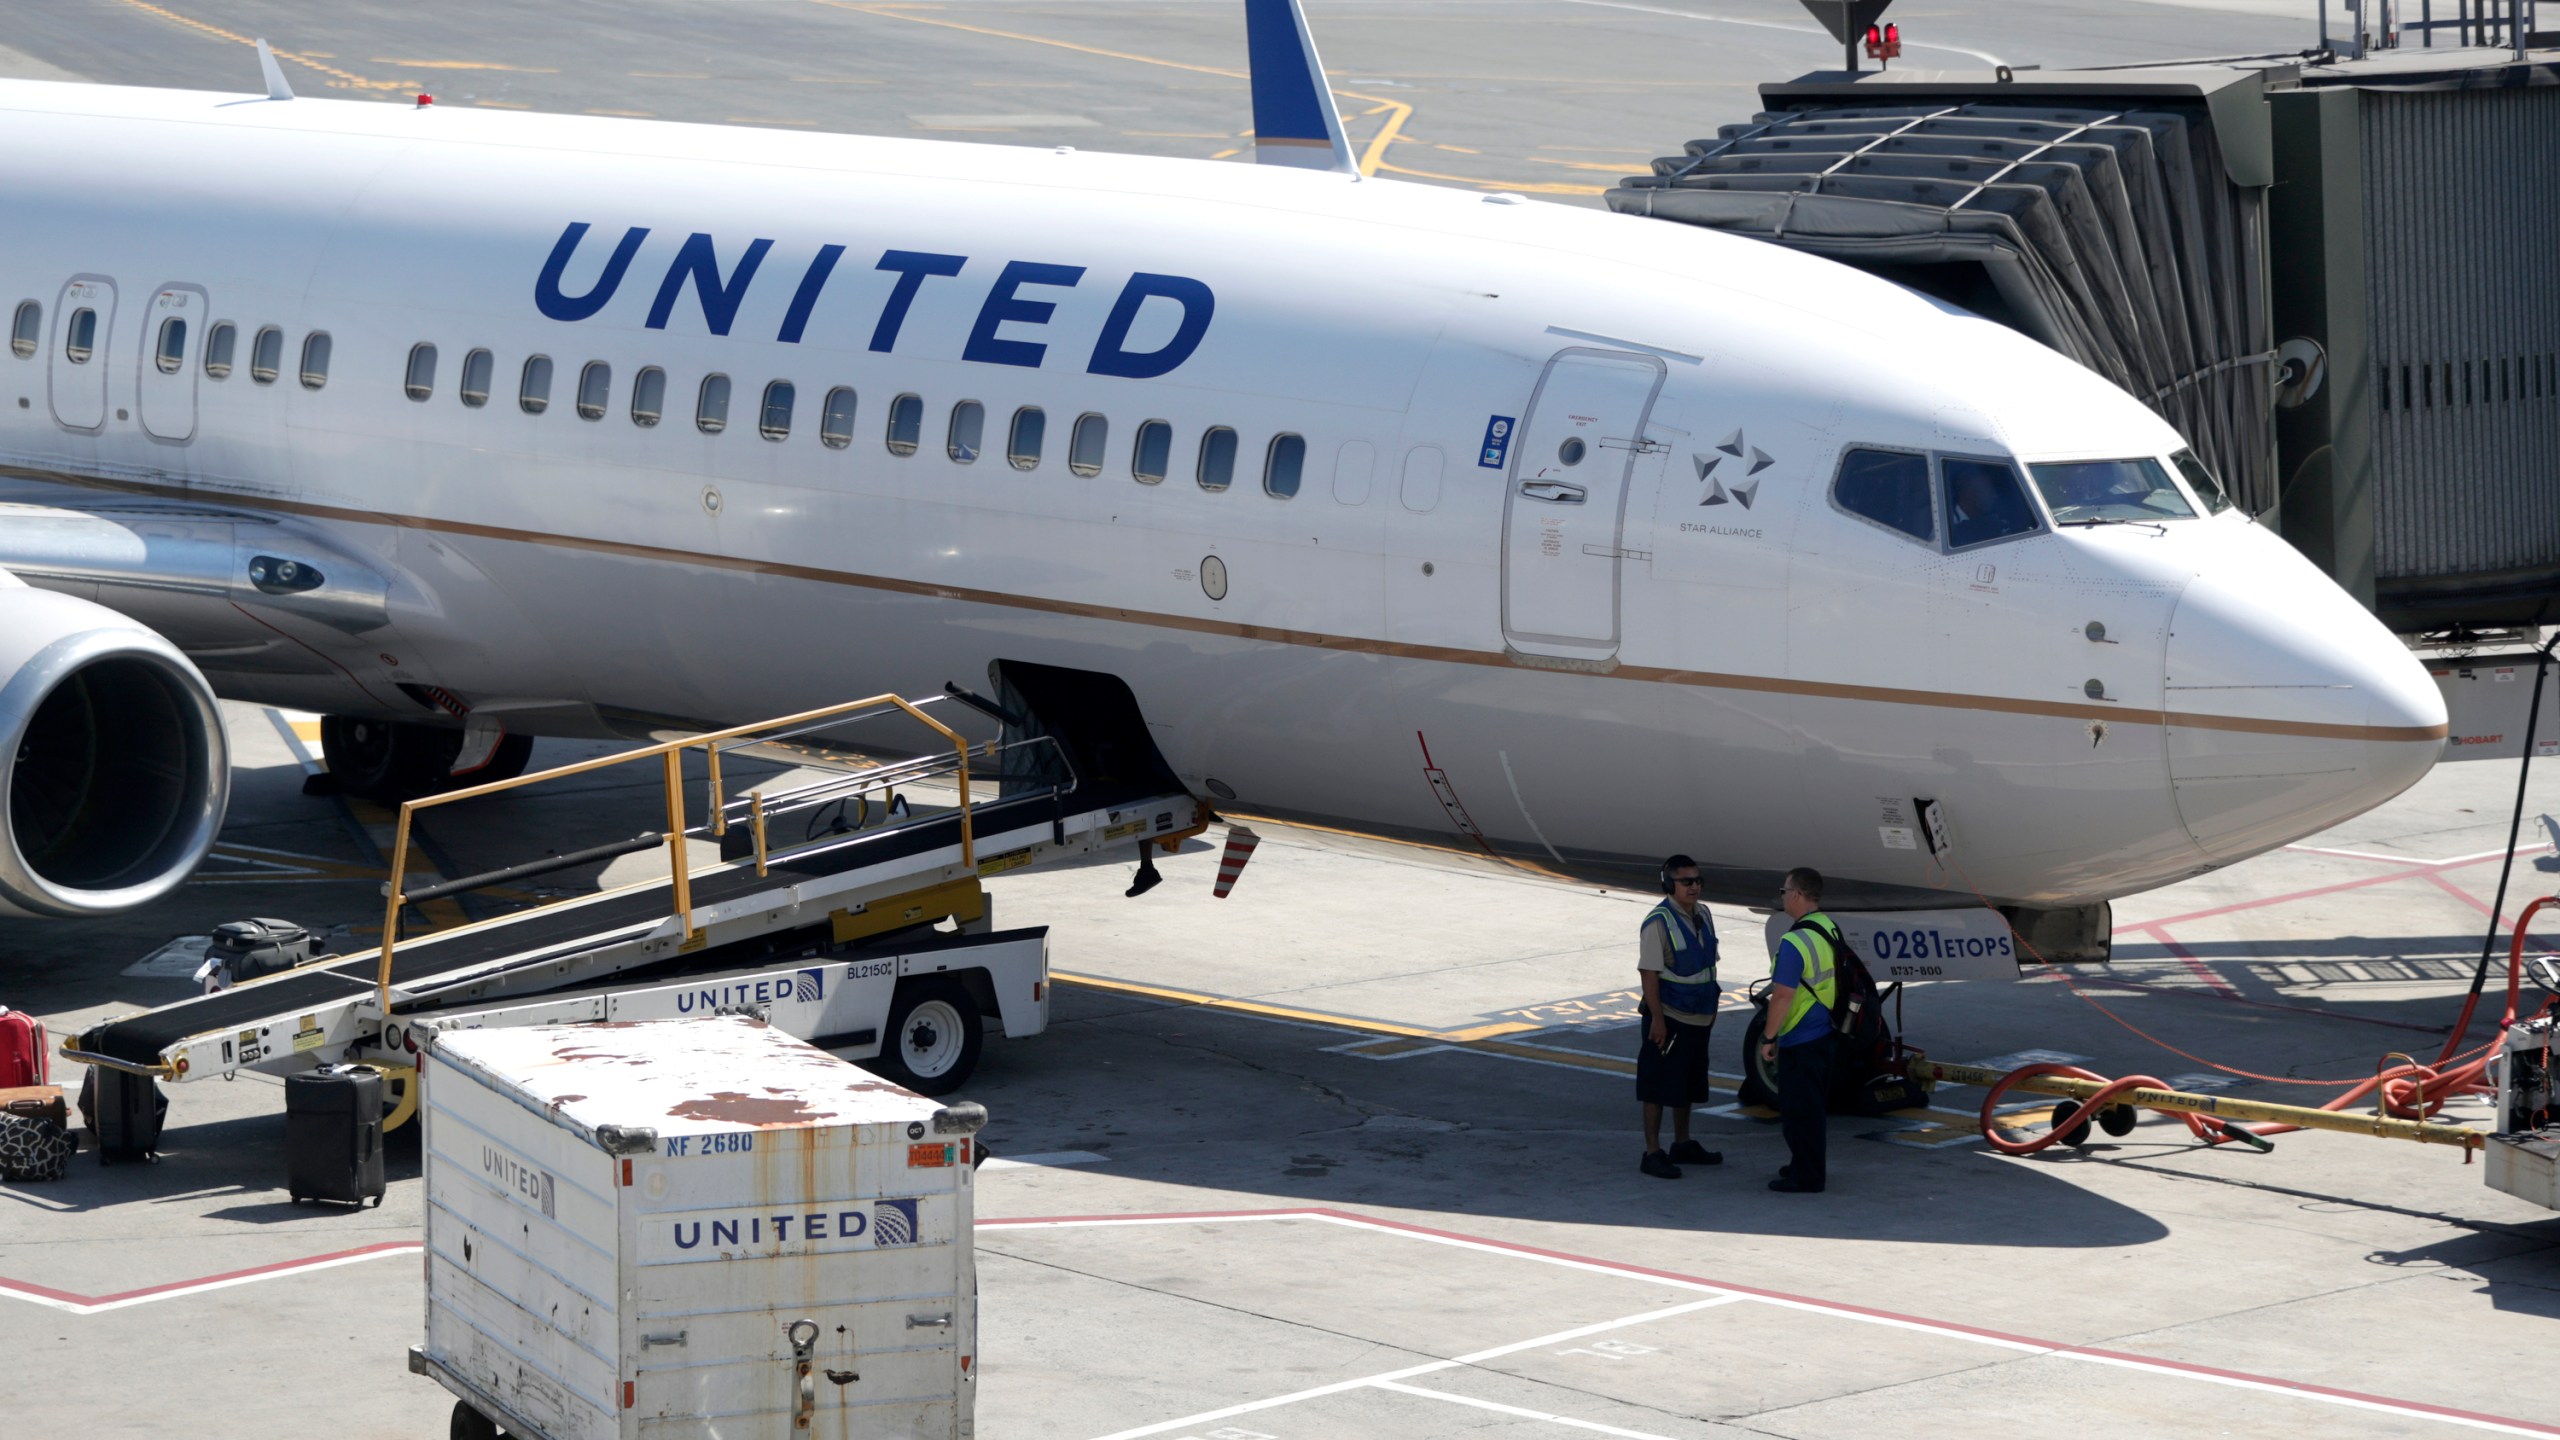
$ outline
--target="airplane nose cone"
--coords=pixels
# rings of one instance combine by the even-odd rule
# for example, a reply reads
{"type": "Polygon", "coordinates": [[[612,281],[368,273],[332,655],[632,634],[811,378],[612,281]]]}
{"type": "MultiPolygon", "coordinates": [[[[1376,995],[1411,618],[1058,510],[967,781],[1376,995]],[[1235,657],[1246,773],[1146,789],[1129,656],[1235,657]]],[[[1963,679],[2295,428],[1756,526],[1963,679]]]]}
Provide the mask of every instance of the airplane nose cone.
{"type": "Polygon", "coordinates": [[[2441,754],[2448,719],[2441,695],[2422,664],[2350,596],[2289,551],[2263,565],[2236,566],[2200,576],[2185,588],[2175,610],[2165,656],[2168,765],[2179,814],[2196,845],[2217,862],[2228,863],[2311,834],[2384,802],[2424,776],[2441,754]]]}

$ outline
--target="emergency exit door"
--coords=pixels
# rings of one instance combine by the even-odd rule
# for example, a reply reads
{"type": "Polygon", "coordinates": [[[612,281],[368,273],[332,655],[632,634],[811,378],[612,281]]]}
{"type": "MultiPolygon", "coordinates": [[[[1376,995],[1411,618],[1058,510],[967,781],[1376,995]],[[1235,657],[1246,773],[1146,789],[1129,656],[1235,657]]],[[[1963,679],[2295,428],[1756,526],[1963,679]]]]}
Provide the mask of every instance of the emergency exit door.
{"type": "Polygon", "coordinates": [[[81,275],[66,284],[56,305],[48,372],[50,403],[56,420],[67,428],[95,431],[105,426],[110,339],[114,332],[116,293],[113,281],[103,276],[81,275]]]}
{"type": "Polygon", "coordinates": [[[1639,353],[1578,347],[1560,351],[1548,362],[1515,437],[1503,525],[1502,623],[1506,641],[1516,657],[1594,662],[1612,659],[1618,646],[1624,519],[1631,466],[1643,447],[1644,425],[1666,370],[1660,358],[1639,353]]]}

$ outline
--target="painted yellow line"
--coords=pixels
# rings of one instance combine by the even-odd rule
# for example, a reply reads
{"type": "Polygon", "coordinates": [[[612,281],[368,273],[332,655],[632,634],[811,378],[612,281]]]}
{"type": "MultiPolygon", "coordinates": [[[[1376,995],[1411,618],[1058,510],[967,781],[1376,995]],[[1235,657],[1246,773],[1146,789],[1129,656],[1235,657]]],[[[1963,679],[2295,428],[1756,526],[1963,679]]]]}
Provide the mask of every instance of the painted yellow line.
{"type": "Polygon", "coordinates": [[[501,63],[445,60],[395,59],[383,57],[373,57],[373,63],[387,64],[406,68],[460,71],[494,71],[539,74],[559,74],[558,69],[549,67],[526,67],[501,63]]]}
{"type": "Polygon", "coordinates": [[[1541,156],[1526,157],[1529,163],[1538,163],[1577,169],[1624,175],[1633,170],[1642,170],[1647,162],[1636,162],[1629,164],[1567,160],[1541,156]]]}
{"type": "Polygon", "coordinates": [[[1413,112],[1411,105],[1383,97],[1357,95],[1346,91],[1352,98],[1368,100],[1391,107],[1393,111],[1369,142],[1358,163],[1359,172],[1365,176],[1375,176],[1381,167],[1383,156],[1413,112]]]}
{"type": "MultiPolygon", "coordinates": [[[[319,55],[284,50],[270,46],[271,51],[279,61],[290,61],[335,78],[341,88],[372,90],[398,90],[414,88],[415,81],[375,81],[323,63],[319,55]]],[[[255,45],[254,38],[197,20],[143,0],[119,0],[124,4],[174,23],[223,40],[246,45],[255,45]]]]}
{"type": "Polygon", "coordinates": [[[1540,1028],[1512,1021],[1449,1032],[1346,1016],[1330,1012],[1256,1002],[1096,976],[1053,972],[1051,978],[1059,983],[1207,1008],[1335,1027],[1356,1032],[1443,1043],[1466,1043],[1490,1036],[1518,1033],[1540,1028]]]}
{"type": "Polygon", "coordinates": [[[1545,194],[1596,195],[1606,193],[1608,187],[1550,183],[1517,182],[1456,175],[1421,170],[1381,163],[1377,168],[1392,174],[1471,185],[1490,190],[1545,194]]]}

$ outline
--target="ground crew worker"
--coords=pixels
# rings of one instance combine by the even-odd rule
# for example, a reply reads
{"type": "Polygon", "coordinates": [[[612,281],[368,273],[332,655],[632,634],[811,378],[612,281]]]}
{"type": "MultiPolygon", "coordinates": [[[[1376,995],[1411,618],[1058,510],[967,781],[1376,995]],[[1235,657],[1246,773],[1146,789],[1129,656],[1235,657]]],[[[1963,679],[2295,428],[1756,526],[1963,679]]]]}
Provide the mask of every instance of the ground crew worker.
{"type": "Polygon", "coordinates": [[[1645,1151],[1639,1167],[1644,1174],[1667,1179],[1680,1178],[1679,1164],[1717,1165],[1723,1157],[1690,1137],[1692,1106],[1708,1099],[1708,1049],[1720,993],[1716,978],[1717,943],[1710,914],[1700,902],[1703,886],[1698,864],[1683,853],[1667,858],[1659,873],[1664,898],[1640,922],[1639,975],[1642,997],[1636,1077],[1638,1098],[1642,1102],[1645,1151]],[[1661,1118],[1667,1108],[1672,1113],[1675,1141],[1667,1153],[1660,1144],[1661,1118]]]}
{"type": "Polygon", "coordinates": [[[1837,956],[1841,942],[1836,924],[1821,912],[1823,877],[1811,868],[1797,868],[1786,875],[1779,898],[1794,925],[1779,939],[1761,1048],[1776,1065],[1781,1128],[1792,1158],[1768,1187],[1773,1191],[1797,1193],[1821,1192],[1826,1186],[1826,1116],[1834,1035],[1830,1016],[1838,1000],[1837,956]]]}

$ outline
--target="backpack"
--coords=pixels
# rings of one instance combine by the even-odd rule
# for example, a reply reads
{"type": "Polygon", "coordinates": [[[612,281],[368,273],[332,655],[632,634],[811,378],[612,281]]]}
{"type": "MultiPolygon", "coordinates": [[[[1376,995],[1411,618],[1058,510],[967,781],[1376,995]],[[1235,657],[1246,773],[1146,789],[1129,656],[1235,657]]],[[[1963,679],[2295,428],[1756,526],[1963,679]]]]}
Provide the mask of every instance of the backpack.
{"type": "Polygon", "coordinates": [[[1828,941],[1834,956],[1835,999],[1831,1019],[1835,1037],[1832,1063],[1830,1108],[1836,1112],[1874,1114],[1918,1101],[1875,1093],[1871,1082],[1897,1073],[1898,1044],[1885,1020],[1882,994],[1866,965],[1836,926],[1818,926],[1808,917],[1792,923],[1787,933],[1808,929],[1828,941]]]}

